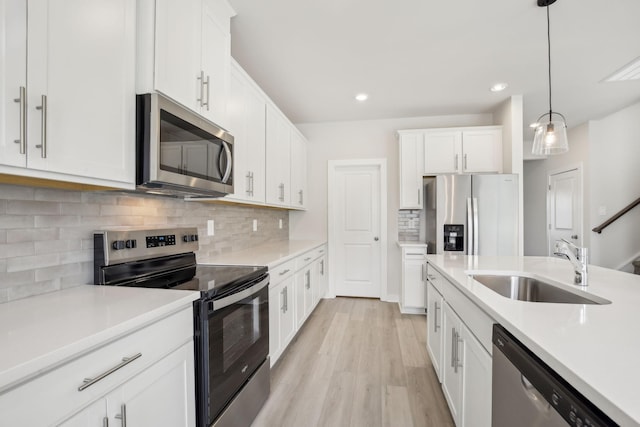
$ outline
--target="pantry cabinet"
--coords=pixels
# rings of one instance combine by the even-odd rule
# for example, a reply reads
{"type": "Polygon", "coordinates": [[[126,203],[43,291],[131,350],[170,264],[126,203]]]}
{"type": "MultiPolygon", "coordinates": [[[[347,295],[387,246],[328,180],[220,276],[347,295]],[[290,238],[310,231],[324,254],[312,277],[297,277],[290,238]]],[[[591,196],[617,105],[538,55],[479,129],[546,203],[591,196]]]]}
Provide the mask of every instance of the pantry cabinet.
{"type": "Polygon", "coordinates": [[[236,62],[232,60],[231,77],[231,89],[228,107],[229,129],[234,136],[234,194],[227,196],[226,199],[245,201],[260,204],[265,202],[265,163],[266,129],[265,123],[266,113],[266,103],[265,98],[252,80],[236,62]]]}
{"type": "Polygon", "coordinates": [[[135,177],[135,67],[136,41],[136,3],[128,1],[73,0],[62,2],[43,0],[6,0],[0,13],[2,46],[8,46],[0,59],[2,103],[0,111],[0,173],[126,188],[133,188],[135,177]]]}
{"type": "Polygon", "coordinates": [[[189,108],[222,127],[227,128],[227,107],[230,83],[230,18],[236,14],[225,0],[187,0],[179,2],[168,0],[140,0],[138,8],[139,14],[138,38],[140,57],[138,68],[138,93],[158,91],[189,108]]]}
{"type": "Polygon", "coordinates": [[[424,132],[424,174],[429,175],[447,173],[501,173],[503,169],[502,164],[502,126],[487,126],[485,127],[441,129],[429,129],[424,132]]]}
{"type": "Polygon", "coordinates": [[[423,190],[422,179],[424,167],[424,147],[423,132],[399,131],[400,159],[400,209],[423,209],[423,190]]]}

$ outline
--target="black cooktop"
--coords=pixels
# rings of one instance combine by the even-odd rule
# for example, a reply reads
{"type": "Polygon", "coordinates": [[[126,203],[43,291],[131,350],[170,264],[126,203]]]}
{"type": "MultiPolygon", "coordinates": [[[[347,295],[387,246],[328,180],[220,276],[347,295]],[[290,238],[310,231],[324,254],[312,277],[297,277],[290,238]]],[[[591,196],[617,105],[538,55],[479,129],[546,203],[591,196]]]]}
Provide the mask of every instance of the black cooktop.
{"type": "Polygon", "coordinates": [[[261,266],[216,265],[197,265],[195,274],[191,280],[179,284],[172,287],[174,289],[192,290],[199,291],[208,297],[220,297],[233,292],[233,290],[248,283],[252,282],[262,277],[268,273],[267,267],[261,266]]]}

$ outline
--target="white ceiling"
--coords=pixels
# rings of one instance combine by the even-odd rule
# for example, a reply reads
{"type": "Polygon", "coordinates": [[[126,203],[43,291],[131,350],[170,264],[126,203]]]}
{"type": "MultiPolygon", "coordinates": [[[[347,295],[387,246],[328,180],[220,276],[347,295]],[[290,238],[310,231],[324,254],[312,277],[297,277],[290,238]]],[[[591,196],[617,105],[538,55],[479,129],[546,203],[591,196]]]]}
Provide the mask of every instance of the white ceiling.
{"type": "MultiPolygon", "coordinates": [[[[535,0],[278,0],[229,0],[238,15],[232,19],[232,55],[246,70],[294,123],[371,119],[489,112],[511,95],[523,94],[525,126],[548,110],[546,18],[545,9],[537,7],[535,0]],[[490,86],[502,80],[510,86],[502,93],[489,92],[490,86]],[[365,91],[370,97],[366,103],[355,102],[354,95],[365,91]]],[[[640,100],[640,81],[605,83],[601,81],[619,68],[640,56],[640,0],[558,0],[550,9],[551,19],[553,110],[564,114],[570,127],[605,115],[640,100]]],[[[525,128],[525,140],[532,139],[525,128]]]]}

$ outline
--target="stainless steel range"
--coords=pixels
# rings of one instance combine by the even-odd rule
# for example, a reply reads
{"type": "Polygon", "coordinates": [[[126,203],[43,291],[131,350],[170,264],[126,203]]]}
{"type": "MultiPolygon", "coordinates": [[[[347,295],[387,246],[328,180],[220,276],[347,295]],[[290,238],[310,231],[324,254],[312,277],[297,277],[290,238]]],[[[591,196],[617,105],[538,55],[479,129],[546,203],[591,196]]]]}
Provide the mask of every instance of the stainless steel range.
{"type": "Polygon", "coordinates": [[[94,234],[94,284],[179,289],[199,291],[202,297],[194,303],[197,423],[199,427],[249,426],[268,397],[270,389],[268,303],[269,274],[266,267],[197,265],[194,251],[199,247],[197,229],[193,227],[162,229],[127,229],[99,231],[94,234]]]}

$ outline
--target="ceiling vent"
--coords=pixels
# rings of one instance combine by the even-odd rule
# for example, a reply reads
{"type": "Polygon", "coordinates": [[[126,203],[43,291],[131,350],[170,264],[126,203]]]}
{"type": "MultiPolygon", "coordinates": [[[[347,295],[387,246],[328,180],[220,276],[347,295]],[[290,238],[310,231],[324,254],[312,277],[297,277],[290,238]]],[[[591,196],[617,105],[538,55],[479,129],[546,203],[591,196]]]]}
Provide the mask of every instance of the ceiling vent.
{"type": "Polygon", "coordinates": [[[608,82],[612,82],[633,80],[640,79],[640,56],[634,60],[620,69],[614,72],[611,76],[608,77],[603,81],[608,82]]]}

